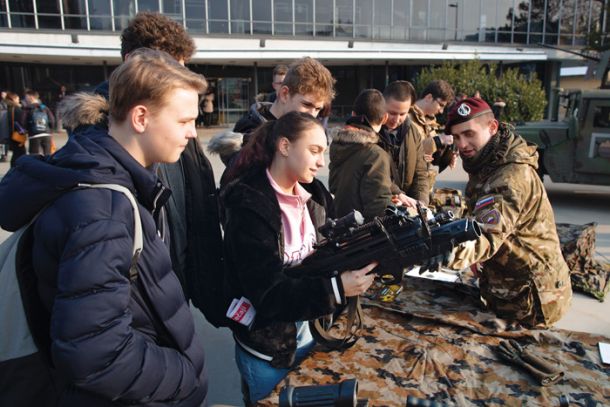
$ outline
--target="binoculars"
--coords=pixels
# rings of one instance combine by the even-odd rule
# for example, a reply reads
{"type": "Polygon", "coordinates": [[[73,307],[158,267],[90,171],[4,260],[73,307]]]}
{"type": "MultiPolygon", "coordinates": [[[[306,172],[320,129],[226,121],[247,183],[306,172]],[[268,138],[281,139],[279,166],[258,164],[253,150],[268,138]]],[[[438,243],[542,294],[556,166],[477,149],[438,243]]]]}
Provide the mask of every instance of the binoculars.
{"type": "Polygon", "coordinates": [[[281,391],[279,397],[279,407],[285,407],[314,406],[329,407],[364,407],[368,406],[368,400],[357,400],[358,383],[356,379],[349,379],[336,384],[326,385],[300,386],[301,387],[285,386],[281,391]]]}

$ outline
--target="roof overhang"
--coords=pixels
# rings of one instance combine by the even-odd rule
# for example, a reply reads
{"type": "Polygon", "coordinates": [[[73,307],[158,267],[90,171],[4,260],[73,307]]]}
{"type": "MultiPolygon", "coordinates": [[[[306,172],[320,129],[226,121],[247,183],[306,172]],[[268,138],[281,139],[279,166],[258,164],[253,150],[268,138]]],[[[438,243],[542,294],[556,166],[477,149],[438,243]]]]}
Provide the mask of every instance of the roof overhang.
{"type": "MultiPolygon", "coordinates": [[[[331,65],[382,65],[386,63],[403,65],[437,63],[448,60],[468,60],[476,58],[485,61],[517,62],[578,59],[575,55],[536,47],[505,46],[483,43],[442,42],[436,43],[407,43],[328,39],[302,39],[235,37],[195,36],[197,51],[190,62],[197,64],[246,65],[272,66],[278,63],[285,63],[304,56],[311,56],[331,65]]],[[[69,33],[18,31],[11,30],[0,32],[0,60],[15,62],[71,64],[107,64],[115,65],[120,63],[120,36],[116,34],[83,32],[69,33]]]]}

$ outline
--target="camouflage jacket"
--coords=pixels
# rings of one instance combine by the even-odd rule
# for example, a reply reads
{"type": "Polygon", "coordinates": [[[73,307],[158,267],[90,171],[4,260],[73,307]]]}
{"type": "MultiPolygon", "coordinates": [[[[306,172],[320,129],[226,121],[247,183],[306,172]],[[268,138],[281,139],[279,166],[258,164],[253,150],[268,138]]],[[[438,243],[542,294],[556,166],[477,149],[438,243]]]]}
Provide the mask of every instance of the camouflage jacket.
{"type": "Polygon", "coordinates": [[[554,215],[543,185],[536,171],[538,155],[535,146],[530,146],[519,136],[513,134],[503,126],[501,131],[493,137],[503,136],[499,144],[498,152],[483,169],[469,174],[469,181],[466,188],[468,215],[475,217],[483,226],[483,237],[475,244],[458,247],[455,259],[449,267],[462,268],[478,262],[482,265],[480,281],[481,294],[488,306],[500,316],[518,320],[529,325],[548,326],[558,321],[568,308],[571,300],[572,292],[568,268],[562,256],[555,226],[554,215]]]}
{"type": "MultiPolygon", "coordinates": [[[[436,135],[440,127],[441,127],[434,117],[426,116],[422,110],[417,105],[413,105],[409,113],[409,117],[420,138],[422,145],[423,153],[432,155],[433,161],[427,165],[428,169],[433,165],[439,166],[439,172],[443,171],[449,164],[453,155],[453,150],[450,146],[442,145],[440,137],[436,135]]],[[[429,182],[433,187],[434,181],[434,177],[430,176],[429,182]]]]}

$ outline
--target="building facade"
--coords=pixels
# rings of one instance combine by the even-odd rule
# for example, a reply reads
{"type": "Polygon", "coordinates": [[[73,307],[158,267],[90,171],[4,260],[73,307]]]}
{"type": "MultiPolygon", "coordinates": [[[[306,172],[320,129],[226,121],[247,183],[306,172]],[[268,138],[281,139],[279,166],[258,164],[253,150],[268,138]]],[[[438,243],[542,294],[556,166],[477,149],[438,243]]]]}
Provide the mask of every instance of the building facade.
{"type": "Polygon", "coordinates": [[[196,41],[197,51],[189,66],[209,78],[216,90],[220,121],[230,122],[243,113],[257,93],[271,91],[271,70],[277,63],[286,63],[305,55],[316,57],[329,67],[337,79],[338,96],[335,102],[335,112],[339,114],[347,109],[359,90],[366,87],[383,88],[388,81],[396,79],[412,79],[422,67],[448,60],[466,60],[474,58],[519,67],[526,72],[536,71],[549,89],[556,84],[562,62],[579,59],[570,52],[584,47],[591,33],[606,31],[606,0],[170,0],[0,0],[0,87],[20,91],[27,87],[37,88],[48,99],[52,99],[59,86],[66,85],[69,90],[87,89],[106,78],[114,67],[120,63],[120,33],[137,11],[157,11],[167,15],[184,25],[196,41]]]}

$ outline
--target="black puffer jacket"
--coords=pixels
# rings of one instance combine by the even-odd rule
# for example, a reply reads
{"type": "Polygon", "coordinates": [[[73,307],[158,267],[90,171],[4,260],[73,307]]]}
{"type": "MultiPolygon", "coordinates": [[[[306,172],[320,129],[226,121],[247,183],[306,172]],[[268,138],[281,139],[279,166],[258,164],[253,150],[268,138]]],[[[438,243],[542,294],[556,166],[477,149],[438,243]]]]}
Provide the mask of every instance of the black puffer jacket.
{"type": "MultiPolygon", "coordinates": [[[[194,305],[204,313],[209,322],[218,326],[221,317],[215,311],[215,305],[220,299],[218,276],[222,275],[222,237],[220,227],[217,190],[212,166],[196,139],[191,139],[188,143],[178,162],[171,164],[160,164],[159,169],[160,178],[172,191],[172,195],[166,205],[170,232],[170,251],[173,269],[180,281],[187,299],[191,299],[194,305]]],[[[108,99],[108,82],[103,82],[94,91],[108,99]]],[[[105,128],[105,123],[94,123],[100,128],[105,128]]]]}
{"type": "MultiPolygon", "coordinates": [[[[288,276],[284,271],[283,258],[283,238],[280,206],[264,170],[257,170],[230,183],[222,193],[226,219],[224,242],[228,284],[231,295],[236,298],[243,296],[251,301],[256,311],[256,318],[251,331],[242,326],[234,327],[234,333],[239,341],[259,352],[273,357],[271,364],[277,367],[288,367],[293,364],[296,347],[296,322],[313,319],[333,313],[337,306],[330,278],[296,278],[288,276]]],[[[333,212],[332,198],[321,182],[315,179],[312,184],[301,184],[312,196],[307,205],[316,230],[333,212]]],[[[337,278],[340,294],[344,296],[341,281],[337,278]]]]}

